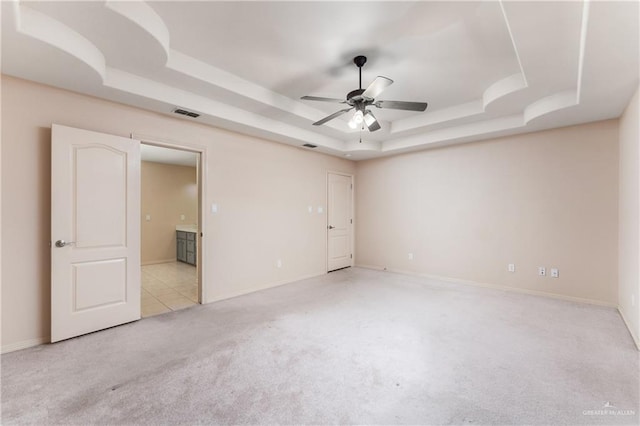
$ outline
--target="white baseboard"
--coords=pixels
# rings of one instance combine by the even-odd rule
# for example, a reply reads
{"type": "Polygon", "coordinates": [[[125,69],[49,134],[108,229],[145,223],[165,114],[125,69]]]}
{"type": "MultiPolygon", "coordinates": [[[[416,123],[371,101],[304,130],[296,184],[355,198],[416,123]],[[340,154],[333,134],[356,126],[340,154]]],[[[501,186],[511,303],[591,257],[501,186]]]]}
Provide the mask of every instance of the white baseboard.
{"type": "Polygon", "coordinates": [[[405,275],[421,277],[442,281],[493,289],[520,293],[569,301],[613,308],[616,308],[631,336],[636,347],[640,352],[640,339],[633,331],[620,306],[614,303],[576,297],[533,290],[484,283],[447,277],[437,276],[429,274],[422,274],[409,271],[396,270],[370,265],[356,265],[357,267],[381,271],[386,271],[405,275]]]}
{"type": "MultiPolygon", "coordinates": [[[[428,274],[423,274],[407,271],[395,270],[369,265],[354,265],[360,268],[397,273],[405,275],[414,276],[472,286],[527,294],[564,300],[595,305],[615,308],[617,309],[637,348],[640,352],[640,339],[633,332],[620,306],[611,303],[545,292],[491,284],[434,275],[428,274]]],[[[203,302],[203,303],[210,303],[225,300],[259,291],[277,287],[299,281],[324,275],[326,272],[302,276],[294,279],[281,281],[265,286],[256,286],[237,292],[224,294],[203,302]]],[[[40,338],[30,339],[1,346],[1,353],[3,354],[40,345],[51,341],[48,337],[42,337],[40,338]]]]}
{"type": "Polygon", "coordinates": [[[296,278],[279,281],[268,285],[258,286],[251,287],[237,292],[227,293],[222,295],[216,296],[206,301],[201,302],[205,304],[216,302],[233,298],[245,295],[258,291],[265,290],[277,287],[299,281],[325,275],[327,272],[322,272],[301,276],[296,278]]]}
{"type": "Polygon", "coordinates": [[[141,262],[141,266],[142,266],[165,263],[176,262],[177,260],[176,258],[172,258],[170,259],[160,260],[156,260],[141,262]]]}
{"type": "MultiPolygon", "coordinates": [[[[326,272],[322,272],[298,277],[293,279],[284,280],[264,286],[257,286],[242,290],[242,291],[232,293],[228,293],[203,302],[201,303],[211,303],[236,297],[262,290],[273,288],[294,282],[321,276],[326,274],[326,272]]],[[[8,344],[1,347],[1,353],[3,354],[40,345],[51,342],[49,337],[41,337],[8,344]]]]}
{"type": "Polygon", "coordinates": [[[639,352],[640,350],[640,340],[631,327],[629,322],[625,316],[623,311],[619,305],[617,309],[631,336],[639,352]]]}
{"type": "Polygon", "coordinates": [[[46,337],[39,337],[41,338],[30,339],[9,344],[6,345],[2,345],[1,349],[1,353],[3,354],[11,352],[36,346],[50,342],[50,338],[46,337]]]}
{"type": "Polygon", "coordinates": [[[368,265],[355,265],[358,267],[382,271],[386,271],[406,275],[413,276],[454,283],[498,290],[520,293],[563,300],[613,308],[617,308],[619,306],[615,303],[596,300],[540,291],[507,286],[498,285],[448,277],[440,276],[409,271],[398,270],[368,265]]]}

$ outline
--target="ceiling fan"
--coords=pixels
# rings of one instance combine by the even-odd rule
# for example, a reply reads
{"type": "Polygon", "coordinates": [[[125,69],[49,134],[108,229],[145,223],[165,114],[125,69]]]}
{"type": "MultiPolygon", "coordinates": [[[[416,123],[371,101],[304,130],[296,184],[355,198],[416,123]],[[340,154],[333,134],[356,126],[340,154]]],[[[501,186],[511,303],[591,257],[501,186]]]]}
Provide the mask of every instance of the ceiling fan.
{"type": "Polygon", "coordinates": [[[392,84],[393,80],[379,75],[366,89],[362,89],[362,68],[368,59],[364,56],[356,56],[353,61],[359,70],[359,88],[348,93],[345,100],[335,98],[331,98],[311,96],[304,96],[300,99],[307,100],[340,103],[349,105],[349,107],[336,112],[312,124],[315,125],[321,125],[354,109],[356,110],[352,118],[349,122],[349,126],[355,130],[358,126],[367,127],[372,132],[381,129],[380,125],[373,114],[367,107],[372,105],[378,108],[394,109],[412,111],[425,111],[428,104],[421,102],[393,101],[375,100],[383,92],[385,88],[392,84]]]}

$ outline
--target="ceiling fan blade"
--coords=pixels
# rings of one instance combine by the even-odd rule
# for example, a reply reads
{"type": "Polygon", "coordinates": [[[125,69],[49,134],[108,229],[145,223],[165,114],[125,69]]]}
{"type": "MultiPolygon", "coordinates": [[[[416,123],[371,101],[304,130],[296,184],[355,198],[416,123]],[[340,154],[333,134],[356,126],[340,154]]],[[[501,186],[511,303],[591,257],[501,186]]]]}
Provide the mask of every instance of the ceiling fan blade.
{"type": "Polygon", "coordinates": [[[364,116],[364,122],[370,132],[373,132],[380,129],[381,127],[379,123],[374,115],[371,111],[367,111],[367,112],[364,116]]]}
{"type": "Polygon", "coordinates": [[[394,109],[414,111],[425,111],[428,105],[427,103],[419,102],[394,101],[382,101],[382,100],[374,103],[375,106],[379,108],[394,109]]]}
{"type": "Polygon", "coordinates": [[[321,125],[339,116],[344,114],[349,111],[353,109],[353,107],[349,108],[338,111],[312,124],[315,125],[321,125]]]}
{"type": "Polygon", "coordinates": [[[382,93],[387,87],[393,83],[393,80],[382,76],[378,76],[367,88],[362,94],[362,97],[370,99],[374,99],[382,93]]]}
{"type": "Polygon", "coordinates": [[[322,97],[310,96],[304,96],[300,98],[303,100],[319,101],[337,103],[345,103],[347,102],[343,99],[331,98],[322,97]]]}

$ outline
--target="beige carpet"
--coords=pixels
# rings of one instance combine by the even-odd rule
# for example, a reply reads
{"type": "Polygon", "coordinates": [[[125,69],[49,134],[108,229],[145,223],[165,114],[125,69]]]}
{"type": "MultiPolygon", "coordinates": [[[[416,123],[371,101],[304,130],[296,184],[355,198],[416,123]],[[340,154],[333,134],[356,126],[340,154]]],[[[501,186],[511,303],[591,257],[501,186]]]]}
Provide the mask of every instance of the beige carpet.
{"type": "Polygon", "coordinates": [[[531,296],[448,284],[395,274],[359,269],[351,269],[218,303],[181,310],[52,345],[45,345],[2,356],[2,424],[480,424],[639,424],[639,355],[616,310],[531,296]]]}

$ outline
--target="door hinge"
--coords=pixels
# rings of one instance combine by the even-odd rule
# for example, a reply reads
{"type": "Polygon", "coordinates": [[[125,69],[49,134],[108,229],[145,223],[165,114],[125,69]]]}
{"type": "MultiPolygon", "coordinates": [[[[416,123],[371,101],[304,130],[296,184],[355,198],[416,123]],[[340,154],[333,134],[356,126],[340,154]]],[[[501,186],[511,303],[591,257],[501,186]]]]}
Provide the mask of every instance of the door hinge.
{"type": "Polygon", "coordinates": [[[353,189],[353,184],[352,185],[351,183],[350,188],[353,189]]]}
{"type": "Polygon", "coordinates": [[[353,223],[353,219],[350,219],[350,223],[352,224],[353,223]]]}
{"type": "Polygon", "coordinates": [[[353,255],[351,253],[350,256],[351,260],[353,257],[353,255]]]}

